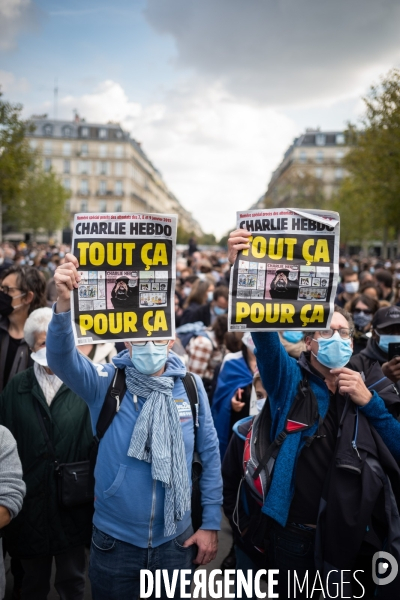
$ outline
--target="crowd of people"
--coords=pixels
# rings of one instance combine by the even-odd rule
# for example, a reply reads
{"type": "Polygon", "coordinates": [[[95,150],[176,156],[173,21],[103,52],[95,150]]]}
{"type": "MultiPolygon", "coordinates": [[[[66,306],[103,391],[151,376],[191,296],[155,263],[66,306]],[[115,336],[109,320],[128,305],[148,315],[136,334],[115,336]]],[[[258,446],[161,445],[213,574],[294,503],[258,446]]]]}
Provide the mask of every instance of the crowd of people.
{"type": "MultiPolygon", "coordinates": [[[[89,573],[94,600],[138,599],[140,569],[175,571],[205,565],[215,558],[222,506],[232,528],[232,548],[221,569],[280,569],[279,594],[289,599],[287,571],[296,570],[300,579],[337,568],[364,571],[358,578],[370,599],[376,591],[370,575],[373,552],[395,546],[400,539],[395,514],[400,497],[400,261],[341,256],[335,310],[329,330],[246,334],[227,331],[230,268],[239,250],[248,247],[248,231],[236,230],[229,238],[228,250],[199,250],[194,240],[177,256],[175,299],[176,340],[75,345],[70,318],[70,294],[79,284],[79,265],[66,246],[4,243],[0,249],[0,522],[4,554],[9,553],[14,584],[13,599],[44,600],[49,594],[53,558],[56,564],[55,587],[61,599],[83,599],[86,567],[85,548],[91,544],[89,573]],[[93,446],[93,432],[100,440],[95,472],[94,498],[71,507],[60,501],[59,466],[87,462],[93,446]],[[202,506],[201,527],[196,529],[191,508],[192,463],[195,450],[203,464],[200,485],[202,506]],[[100,436],[98,426],[102,407],[110,396],[118,399],[117,408],[100,436]],[[243,468],[244,456],[253,449],[261,466],[249,481],[243,468]],[[191,412],[191,384],[197,395],[196,412],[191,412]],[[305,425],[289,431],[288,423],[305,425]],[[194,374],[190,385],[186,373],[194,374]]],[[[0,571],[0,599],[5,595],[5,570],[0,571]]],[[[399,589],[388,586],[387,598],[399,589]]],[[[174,597],[180,598],[179,583],[174,597]]]]}

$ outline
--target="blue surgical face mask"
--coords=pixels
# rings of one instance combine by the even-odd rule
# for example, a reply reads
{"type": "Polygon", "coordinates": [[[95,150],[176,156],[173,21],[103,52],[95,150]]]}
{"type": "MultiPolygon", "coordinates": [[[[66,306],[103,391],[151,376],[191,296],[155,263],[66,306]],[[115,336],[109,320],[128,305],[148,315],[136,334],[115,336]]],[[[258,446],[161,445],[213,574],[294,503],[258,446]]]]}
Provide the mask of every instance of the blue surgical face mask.
{"type": "Polygon", "coordinates": [[[154,345],[154,343],[150,341],[144,346],[140,346],[132,345],[132,353],[131,360],[134,367],[140,372],[146,375],[152,375],[161,369],[164,365],[166,363],[168,350],[168,344],[164,345],[154,345]]]}
{"type": "Polygon", "coordinates": [[[207,298],[208,302],[212,302],[213,300],[213,293],[212,291],[208,291],[207,294],[207,298]]]}
{"type": "Polygon", "coordinates": [[[317,354],[313,354],[321,364],[330,369],[344,367],[349,361],[352,355],[351,339],[342,339],[337,331],[336,331],[332,337],[328,339],[322,338],[321,337],[316,340],[319,346],[317,354]]]}
{"type": "Polygon", "coordinates": [[[382,335],[378,334],[379,336],[379,340],[378,344],[381,349],[382,350],[386,353],[388,353],[389,348],[388,347],[389,343],[400,343],[400,335],[382,335]]]}
{"type": "Polygon", "coordinates": [[[214,312],[217,316],[225,314],[227,311],[227,309],[222,308],[218,306],[214,306],[213,308],[214,312]]]}
{"type": "Polygon", "coordinates": [[[256,404],[258,412],[262,412],[261,411],[265,403],[266,399],[267,398],[261,398],[263,399],[258,399],[256,400],[256,404]]]}
{"type": "Polygon", "coordinates": [[[283,334],[282,334],[285,340],[291,343],[296,343],[300,342],[303,338],[303,333],[299,331],[284,331],[283,334]]]}

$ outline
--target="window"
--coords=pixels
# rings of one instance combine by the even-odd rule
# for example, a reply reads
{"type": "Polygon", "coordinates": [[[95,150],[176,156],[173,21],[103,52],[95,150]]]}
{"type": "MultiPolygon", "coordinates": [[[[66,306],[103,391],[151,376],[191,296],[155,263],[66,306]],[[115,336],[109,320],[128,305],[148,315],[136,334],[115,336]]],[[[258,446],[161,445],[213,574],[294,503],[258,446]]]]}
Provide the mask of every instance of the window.
{"type": "Polygon", "coordinates": [[[336,144],[345,144],[345,135],[342,133],[338,133],[340,134],[336,134],[336,144]]]}
{"type": "Polygon", "coordinates": [[[47,158],[44,161],[44,170],[47,172],[51,171],[52,163],[51,159],[47,158]]]}
{"type": "Polygon", "coordinates": [[[64,160],[63,167],[63,172],[67,174],[71,173],[71,161],[69,160],[64,160]]]}
{"type": "Polygon", "coordinates": [[[123,163],[119,162],[116,162],[114,166],[114,174],[117,176],[122,176],[123,174],[123,163]]]}
{"type": "Polygon", "coordinates": [[[121,139],[122,137],[122,131],[118,130],[117,132],[116,130],[116,137],[117,139],[121,139]]]}
{"type": "Polygon", "coordinates": [[[122,158],[123,156],[123,146],[119,145],[115,146],[115,157],[118,158],[122,158]]]}
{"type": "Polygon", "coordinates": [[[115,183],[115,195],[122,195],[123,193],[122,185],[122,181],[121,180],[117,180],[115,183]]]}
{"type": "Polygon", "coordinates": [[[326,138],[325,134],[319,133],[315,135],[315,142],[317,146],[324,146],[326,142],[326,138]]]}
{"type": "Polygon", "coordinates": [[[70,178],[64,178],[63,181],[63,185],[65,189],[70,190],[71,188],[71,182],[70,178]]]}
{"type": "Polygon", "coordinates": [[[101,195],[105,195],[107,190],[106,181],[104,180],[100,180],[99,183],[99,194],[101,195]]]}
{"type": "Polygon", "coordinates": [[[316,162],[319,163],[323,163],[324,159],[324,155],[323,151],[317,151],[316,156],[316,162]]]}
{"type": "Polygon", "coordinates": [[[88,180],[86,179],[82,179],[80,182],[80,193],[83,194],[88,194],[89,192],[88,184],[88,180]]]}
{"type": "Polygon", "coordinates": [[[86,200],[82,200],[80,204],[80,212],[88,212],[88,201],[86,200]]]}
{"type": "Polygon", "coordinates": [[[85,143],[81,145],[81,156],[88,156],[89,153],[88,148],[88,144],[85,143]]]}
{"type": "Polygon", "coordinates": [[[90,174],[91,169],[91,165],[90,161],[80,161],[79,164],[79,173],[82,174],[90,174]]]}
{"type": "Polygon", "coordinates": [[[108,175],[109,171],[109,163],[105,161],[99,161],[101,162],[97,162],[97,174],[100,175],[108,175]]]}
{"type": "Polygon", "coordinates": [[[107,146],[105,144],[101,144],[99,147],[99,156],[102,157],[106,157],[107,155],[107,146]]]}
{"type": "Polygon", "coordinates": [[[31,150],[36,150],[37,146],[37,141],[35,140],[30,140],[29,143],[31,150]]]}
{"type": "Polygon", "coordinates": [[[342,168],[338,168],[336,169],[335,170],[335,179],[339,180],[342,179],[343,179],[344,173],[343,169],[342,168]]]}
{"type": "Polygon", "coordinates": [[[99,212],[106,212],[107,210],[107,201],[105,200],[100,200],[98,203],[99,208],[99,212]]]}
{"type": "Polygon", "coordinates": [[[66,212],[71,212],[71,204],[70,200],[66,200],[64,206],[66,212]]]}
{"type": "Polygon", "coordinates": [[[114,212],[122,212],[122,202],[120,201],[115,201],[114,204],[114,212]]]}
{"type": "Polygon", "coordinates": [[[323,175],[323,169],[321,168],[316,168],[315,171],[315,176],[317,179],[321,179],[323,175]]]}
{"type": "Polygon", "coordinates": [[[336,159],[339,161],[341,161],[343,158],[345,154],[343,150],[338,150],[336,153],[336,159]]]}
{"type": "Polygon", "coordinates": [[[52,134],[53,128],[51,124],[46,124],[43,129],[45,137],[46,136],[51,136],[52,134]]]}
{"type": "Polygon", "coordinates": [[[72,128],[68,126],[67,126],[63,128],[63,136],[66,137],[72,137],[72,128]]]}
{"type": "Polygon", "coordinates": [[[305,151],[301,151],[299,155],[299,161],[302,163],[306,163],[307,161],[307,153],[305,151]]]}
{"type": "Polygon", "coordinates": [[[106,139],[107,137],[107,130],[104,128],[102,128],[98,130],[98,137],[101,139],[106,139]]]}
{"type": "Polygon", "coordinates": [[[87,127],[82,127],[81,130],[81,136],[84,137],[88,137],[89,135],[89,128],[87,127]]]}
{"type": "Polygon", "coordinates": [[[44,153],[45,155],[49,155],[52,154],[52,142],[50,141],[45,141],[44,144],[44,153]]]}
{"type": "Polygon", "coordinates": [[[63,143],[63,154],[64,156],[68,156],[71,155],[71,143],[63,143]]]}

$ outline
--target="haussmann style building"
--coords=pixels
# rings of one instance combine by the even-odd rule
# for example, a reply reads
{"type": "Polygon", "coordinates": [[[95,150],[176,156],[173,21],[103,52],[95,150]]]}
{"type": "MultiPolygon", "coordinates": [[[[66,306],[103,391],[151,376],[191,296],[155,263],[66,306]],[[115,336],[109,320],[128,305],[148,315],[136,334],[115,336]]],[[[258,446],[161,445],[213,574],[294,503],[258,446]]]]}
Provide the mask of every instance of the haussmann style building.
{"type": "Polygon", "coordinates": [[[170,213],[179,215],[178,223],[185,231],[192,232],[199,237],[203,234],[201,227],[167,187],[160,173],[143,151],[140,144],[116,123],[90,123],[76,116],[73,121],[50,119],[43,115],[31,118],[35,130],[29,135],[31,147],[42,155],[44,169],[48,172],[51,168],[60,178],[65,188],[70,190],[71,195],[66,207],[71,217],[69,226],[63,231],[62,236],[65,243],[70,242],[74,214],[80,212],[123,212],[170,213]]]}

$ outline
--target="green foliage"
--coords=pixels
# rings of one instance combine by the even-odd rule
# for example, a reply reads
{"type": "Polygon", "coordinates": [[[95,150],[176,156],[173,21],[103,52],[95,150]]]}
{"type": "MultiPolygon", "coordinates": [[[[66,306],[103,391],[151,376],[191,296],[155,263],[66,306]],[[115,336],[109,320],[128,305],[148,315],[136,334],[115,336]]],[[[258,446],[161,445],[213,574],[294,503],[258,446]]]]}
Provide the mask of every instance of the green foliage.
{"type": "Polygon", "coordinates": [[[2,100],[0,92],[0,199],[3,215],[3,220],[14,227],[24,230],[33,230],[35,234],[40,229],[47,231],[54,231],[62,225],[65,217],[65,203],[69,196],[54,173],[44,173],[40,159],[35,152],[31,150],[28,140],[26,136],[32,131],[32,126],[21,118],[22,106],[2,100]]]}
{"type": "Polygon", "coordinates": [[[22,106],[18,104],[13,104],[3,100],[0,91],[0,200],[5,211],[14,205],[20,198],[24,181],[28,172],[34,166],[35,156],[29,146],[26,136],[30,129],[30,125],[21,119],[22,106]]]}
{"type": "Polygon", "coordinates": [[[193,232],[187,232],[182,226],[178,224],[177,231],[177,243],[180,244],[188,244],[190,238],[195,236],[193,232]]]}
{"type": "Polygon", "coordinates": [[[64,225],[66,220],[65,207],[65,203],[70,195],[68,191],[66,191],[56,175],[51,171],[47,173],[38,166],[29,172],[25,180],[19,204],[12,207],[8,213],[13,223],[20,229],[24,230],[31,229],[36,234],[38,230],[42,229],[48,232],[52,232],[64,225]]]}
{"type": "Polygon", "coordinates": [[[349,178],[344,180],[334,203],[342,218],[342,228],[345,238],[362,241],[371,239],[384,232],[393,235],[399,234],[400,228],[400,70],[394,69],[381,79],[380,84],[371,87],[367,97],[363,98],[365,105],[365,114],[358,129],[356,125],[350,124],[346,133],[351,149],[342,161],[349,174],[349,178]]]}

